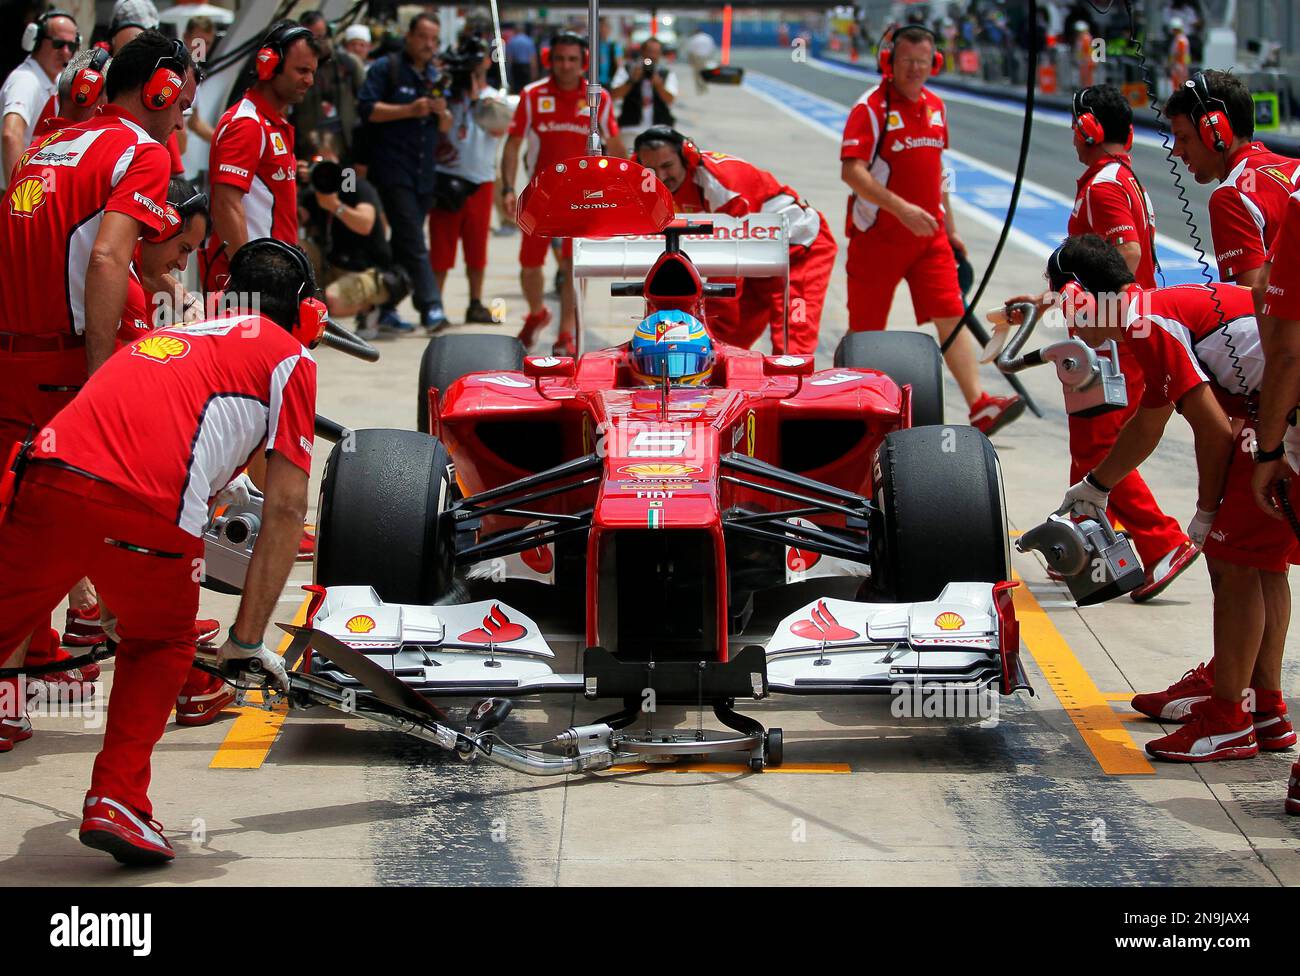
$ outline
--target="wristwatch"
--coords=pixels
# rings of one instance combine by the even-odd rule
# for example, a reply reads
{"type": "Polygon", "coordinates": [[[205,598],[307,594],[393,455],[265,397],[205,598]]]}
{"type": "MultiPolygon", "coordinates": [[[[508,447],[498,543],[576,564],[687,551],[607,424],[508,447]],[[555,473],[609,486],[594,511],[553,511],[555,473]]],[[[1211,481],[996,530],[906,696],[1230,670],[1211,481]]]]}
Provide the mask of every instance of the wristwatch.
{"type": "Polygon", "coordinates": [[[340,217],[345,209],[345,205],[341,200],[340,202],[333,212],[334,215],[340,217]]]}
{"type": "Polygon", "coordinates": [[[1257,441],[1254,452],[1254,459],[1256,463],[1266,463],[1280,460],[1284,455],[1284,449],[1281,443],[1273,450],[1262,450],[1257,441]]]}

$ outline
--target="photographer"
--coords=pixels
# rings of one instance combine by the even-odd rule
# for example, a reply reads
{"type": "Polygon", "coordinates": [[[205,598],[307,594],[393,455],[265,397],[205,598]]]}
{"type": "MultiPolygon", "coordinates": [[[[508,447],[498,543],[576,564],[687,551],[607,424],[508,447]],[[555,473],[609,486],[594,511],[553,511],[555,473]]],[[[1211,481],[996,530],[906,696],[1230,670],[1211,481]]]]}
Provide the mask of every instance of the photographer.
{"type": "Polygon", "coordinates": [[[305,228],[307,241],[318,254],[325,300],[332,319],[358,315],[358,333],[369,339],[379,334],[374,322],[381,306],[399,303],[411,290],[404,271],[393,264],[392,253],[386,237],[380,195],[371,184],[340,165],[337,138],[331,133],[314,133],[311,142],[316,153],[309,166],[299,167],[299,215],[305,228]]]}
{"type": "Polygon", "coordinates": [[[462,240],[470,294],[466,323],[491,324],[495,319],[481,301],[494,192],[497,149],[510,124],[512,113],[502,94],[487,84],[487,73],[490,63],[488,47],[477,37],[467,36],[455,51],[448,51],[445,60],[453,80],[449,104],[454,121],[447,137],[439,147],[434,205],[428,216],[432,267],[441,292],[447,274],[455,262],[457,243],[462,240]]]}
{"type": "Polygon", "coordinates": [[[411,275],[414,305],[421,315],[421,324],[431,333],[448,324],[430,262],[424,222],[433,202],[435,179],[435,153],[444,133],[450,130],[453,121],[442,92],[444,81],[435,62],[440,33],[439,19],[425,12],[413,16],[401,51],[379,58],[371,65],[359,96],[360,115],[368,122],[369,154],[368,176],[381,189],[381,198],[391,227],[393,256],[411,275]]]}
{"type": "Polygon", "coordinates": [[[675,73],[661,65],[663,52],[661,41],[651,36],[640,47],[638,56],[620,67],[613,77],[611,94],[616,101],[623,99],[618,115],[618,125],[632,138],[651,125],[675,126],[675,118],[670,108],[678,95],[678,85],[675,73]]]}

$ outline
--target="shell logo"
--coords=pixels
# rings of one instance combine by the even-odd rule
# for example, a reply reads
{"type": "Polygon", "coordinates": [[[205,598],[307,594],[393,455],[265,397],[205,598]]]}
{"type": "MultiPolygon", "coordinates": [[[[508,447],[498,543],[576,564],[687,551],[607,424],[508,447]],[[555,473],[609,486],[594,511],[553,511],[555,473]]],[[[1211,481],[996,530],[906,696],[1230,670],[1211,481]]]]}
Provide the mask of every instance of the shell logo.
{"type": "Polygon", "coordinates": [[[960,615],[951,611],[939,614],[935,619],[934,623],[940,629],[946,631],[952,631],[962,628],[965,624],[964,618],[960,615]]]}
{"type": "Polygon", "coordinates": [[[184,358],[190,350],[190,342],[180,337],[167,334],[145,336],[131,347],[131,355],[162,363],[175,359],[184,358]]]}
{"type": "Polygon", "coordinates": [[[362,614],[354,616],[347,620],[344,627],[350,632],[360,634],[368,633],[374,629],[376,625],[375,621],[371,616],[362,614]]]}
{"type": "Polygon", "coordinates": [[[679,463],[667,462],[641,463],[622,466],[619,471],[638,479],[655,479],[667,477],[680,477],[698,473],[703,469],[696,466],[679,463]]]}
{"type": "Polygon", "coordinates": [[[48,194],[46,184],[43,178],[36,176],[30,176],[18,183],[12,190],[10,200],[11,214],[30,217],[45,201],[48,194]]]}

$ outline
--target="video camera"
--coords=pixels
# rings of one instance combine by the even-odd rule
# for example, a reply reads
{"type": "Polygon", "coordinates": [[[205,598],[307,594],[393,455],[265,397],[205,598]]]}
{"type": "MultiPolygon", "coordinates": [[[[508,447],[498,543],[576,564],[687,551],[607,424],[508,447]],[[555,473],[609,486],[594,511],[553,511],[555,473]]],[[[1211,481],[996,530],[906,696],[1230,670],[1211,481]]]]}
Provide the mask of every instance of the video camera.
{"type": "Polygon", "coordinates": [[[448,48],[440,57],[441,72],[431,85],[431,91],[424,93],[430,97],[451,100],[471,92],[473,75],[482,63],[488,52],[487,44],[477,36],[469,35],[463,37],[455,48],[448,48]]]}
{"type": "Polygon", "coordinates": [[[309,164],[307,180],[310,187],[316,192],[324,195],[337,194],[342,188],[344,176],[342,165],[335,161],[317,158],[309,164]]]}

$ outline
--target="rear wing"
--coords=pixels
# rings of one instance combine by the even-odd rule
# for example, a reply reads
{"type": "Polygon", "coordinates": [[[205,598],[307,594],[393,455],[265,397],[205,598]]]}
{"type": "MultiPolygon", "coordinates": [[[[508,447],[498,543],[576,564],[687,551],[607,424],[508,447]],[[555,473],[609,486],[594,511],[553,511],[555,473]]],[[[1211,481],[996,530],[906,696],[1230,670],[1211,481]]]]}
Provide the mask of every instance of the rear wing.
{"type": "MultiPolygon", "coordinates": [[[[789,303],[789,233],[786,218],[779,214],[752,214],[741,217],[697,213],[675,215],[675,220],[707,220],[713,222],[713,234],[683,234],[680,245],[701,277],[752,278],[780,277],[783,282],[783,321],[788,331],[789,303]]],[[[599,278],[644,279],[665,249],[665,237],[659,234],[600,238],[575,238],[573,245],[573,272],[577,289],[578,335],[582,335],[583,309],[589,280],[599,278]]]]}

